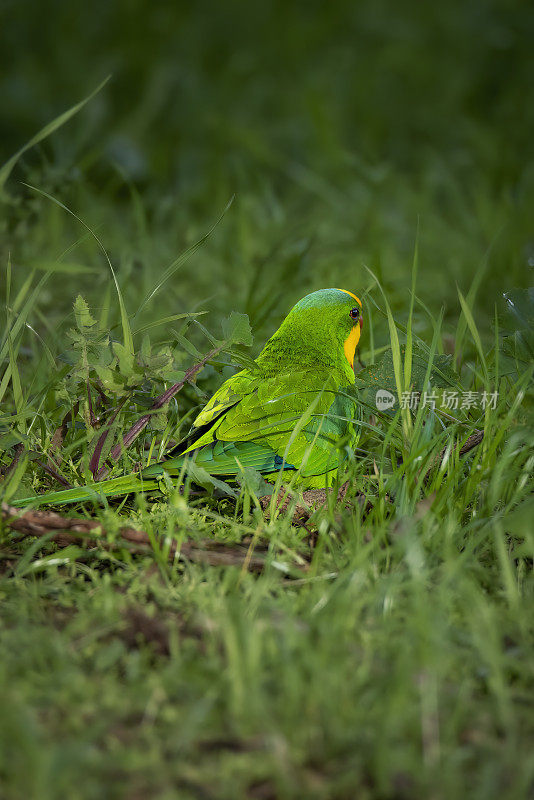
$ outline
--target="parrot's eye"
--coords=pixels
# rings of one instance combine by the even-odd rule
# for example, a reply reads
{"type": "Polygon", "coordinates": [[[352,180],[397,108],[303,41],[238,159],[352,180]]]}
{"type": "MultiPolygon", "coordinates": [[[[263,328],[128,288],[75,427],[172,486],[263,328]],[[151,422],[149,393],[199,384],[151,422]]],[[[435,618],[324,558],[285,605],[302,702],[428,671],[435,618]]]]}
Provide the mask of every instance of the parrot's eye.
{"type": "Polygon", "coordinates": [[[359,308],[355,307],[350,310],[349,315],[352,320],[356,321],[358,320],[360,316],[360,312],[359,308]]]}

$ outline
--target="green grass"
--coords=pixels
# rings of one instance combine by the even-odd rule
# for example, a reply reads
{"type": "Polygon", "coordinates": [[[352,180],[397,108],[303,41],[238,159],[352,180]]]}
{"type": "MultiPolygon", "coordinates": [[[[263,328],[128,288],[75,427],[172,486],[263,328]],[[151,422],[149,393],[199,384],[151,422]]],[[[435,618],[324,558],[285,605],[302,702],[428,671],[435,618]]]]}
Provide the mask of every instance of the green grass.
{"type": "Polygon", "coordinates": [[[532,300],[520,290],[507,310],[501,294],[532,285],[534,186],[532,131],[532,16],[521,3],[453,3],[439,11],[405,3],[267,4],[252,15],[240,2],[214,8],[115,3],[86,7],[74,21],[59,0],[45,12],[30,1],[13,7],[1,30],[11,60],[0,76],[3,99],[0,218],[1,317],[0,356],[0,496],[5,501],[61,488],[47,466],[74,485],[87,482],[100,441],[99,467],[152,402],[213,348],[221,348],[115,462],[113,478],[157,457],[187,430],[194,412],[232,370],[255,355],[297,298],[322,286],[343,286],[365,298],[361,401],[367,404],[358,452],[340,479],[351,481],[346,503],[320,510],[304,528],[285,515],[266,519],[256,503],[262,488],[251,474],[233,497],[216,493],[134,497],[102,507],[87,503],[58,511],[102,521],[106,548],[22,536],[3,524],[0,535],[0,796],[7,800],[73,798],[438,798],[523,799],[534,785],[533,683],[532,300]],[[496,409],[376,415],[373,376],[398,396],[412,385],[499,392],[496,409]],[[217,567],[167,555],[171,541],[184,548],[207,539],[226,547],[238,563],[217,567]],[[147,532],[151,547],[133,553],[119,537],[125,523],[147,532]],[[475,430],[484,430],[484,442],[460,458],[458,449],[475,430]],[[262,572],[246,568],[246,550],[265,560],[262,572]],[[75,108],[111,72],[112,78],[90,101],[75,108]]]}

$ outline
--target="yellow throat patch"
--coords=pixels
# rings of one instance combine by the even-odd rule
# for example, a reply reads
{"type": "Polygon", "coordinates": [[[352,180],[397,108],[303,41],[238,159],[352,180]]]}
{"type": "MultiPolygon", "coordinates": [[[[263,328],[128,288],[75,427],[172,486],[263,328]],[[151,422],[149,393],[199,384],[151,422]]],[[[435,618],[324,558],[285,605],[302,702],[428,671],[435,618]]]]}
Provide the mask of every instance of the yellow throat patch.
{"type": "Polygon", "coordinates": [[[344,351],[347,359],[351,367],[353,367],[354,358],[355,350],[360,338],[361,330],[359,324],[356,324],[352,329],[350,333],[346,339],[344,343],[344,351]]]}
{"type": "MultiPolygon", "coordinates": [[[[353,366],[355,351],[357,345],[360,339],[361,333],[361,325],[357,324],[353,328],[344,343],[344,351],[347,359],[351,367],[353,366]]],[[[356,295],[349,291],[344,289],[339,290],[343,292],[355,299],[362,309],[362,302],[356,295]]]]}

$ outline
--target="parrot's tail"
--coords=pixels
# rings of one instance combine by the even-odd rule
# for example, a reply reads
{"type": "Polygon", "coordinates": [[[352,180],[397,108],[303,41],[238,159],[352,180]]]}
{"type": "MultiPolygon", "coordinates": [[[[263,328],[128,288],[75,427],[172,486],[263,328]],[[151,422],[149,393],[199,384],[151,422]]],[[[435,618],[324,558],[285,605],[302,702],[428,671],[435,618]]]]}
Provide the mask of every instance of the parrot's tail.
{"type": "Polygon", "coordinates": [[[102,502],[103,498],[124,496],[132,493],[158,490],[164,473],[175,479],[180,477],[186,456],[178,456],[173,459],[157,463],[145,468],[138,474],[131,474],[98,482],[91,483],[80,487],[37,495],[11,501],[11,505],[17,507],[30,505],[34,508],[41,505],[55,505],[70,504],[83,501],[102,502]]]}
{"type": "Polygon", "coordinates": [[[101,502],[103,498],[123,496],[135,492],[144,492],[158,489],[159,482],[151,477],[144,480],[142,476],[128,475],[70,489],[52,492],[11,501],[11,505],[17,507],[29,505],[34,507],[41,505],[54,505],[69,504],[89,500],[101,502]]]}

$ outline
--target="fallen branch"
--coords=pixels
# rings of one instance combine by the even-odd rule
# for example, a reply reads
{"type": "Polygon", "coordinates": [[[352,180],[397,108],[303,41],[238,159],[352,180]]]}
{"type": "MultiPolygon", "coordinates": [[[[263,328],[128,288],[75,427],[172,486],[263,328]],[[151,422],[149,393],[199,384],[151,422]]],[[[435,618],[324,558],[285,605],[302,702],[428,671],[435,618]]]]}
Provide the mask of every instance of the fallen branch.
{"type": "MultiPolygon", "coordinates": [[[[110,542],[107,538],[107,532],[97,520],[65,517],[55,512],[36,510],[26,511],[1,503],[1,517],[3,522],[23,537],[30,536],[42,537],[52,533],[50,539],[61,547],[75,544],[112,550],[127,546],[133,552],[149,552],[153,549],[148,533],[129,527],[120,528],[120,540],[110,542]]],[[[246,547],[225,545],[209,540],[199,542],[184,542],[178,547],[176,542],[172,541],[169,550],[169,559],[178,558],[212,566],[221,566],[241,565],[246,562],[250,571],[261,572],[265,565],[265,556],[249,555],[246,547]]]]}
{"type": "MultiPolygon", "coordinates": [[[[459,457],[464,455],[479,445],[483,441],[484,435],[483,431],[476,430],[466,441],[463,446],[459,449],[458,453],[459,457]]],[[[429,479],[433,470],[443,462],[447,453],[447,448],[445,447],[435,459],[425,475],[424,480],[425,484],[429,479]]]]}
{"type": "MultiPolygon", "coordinates": [[[[477,431],[469,437],[464,444],[460,449],[459,453],[460,457],[476,447],[483,441],[484,435],[483,431],[477,431]]],[[[443,459],[445,454],[445,450],[443,450],[441,454],[441,459],[443,459]]]]}

